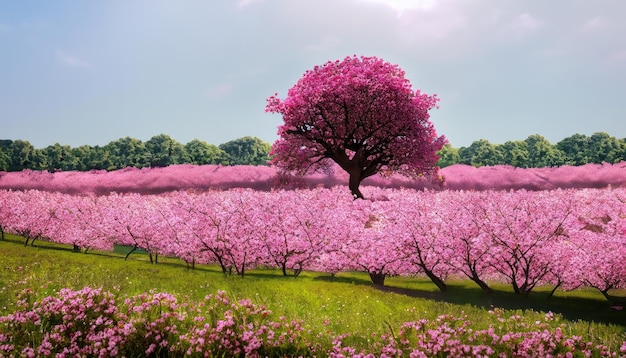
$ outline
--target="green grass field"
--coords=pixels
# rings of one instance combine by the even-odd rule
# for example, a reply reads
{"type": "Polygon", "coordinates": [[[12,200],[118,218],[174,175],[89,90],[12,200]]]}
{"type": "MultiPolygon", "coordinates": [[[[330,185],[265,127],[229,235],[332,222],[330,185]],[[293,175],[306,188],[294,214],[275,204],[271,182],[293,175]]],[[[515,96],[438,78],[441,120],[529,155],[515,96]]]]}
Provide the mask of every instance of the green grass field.
{"type": "Polygon", "coordinates": [[[314,337],[315,332],[350,333],[350,343],[365,347],[371,334],[384,332],[390,327],[397,327],[403,322],[422,318],[433,319],[442,314],[460,315],[464,311],[474,328],[486,328],[495,319],[486,312],[493,307],[505,308],[509,314],[522,314],[530,322],[541,319],[548,310],[560,315],[559,323],[566,323],[567,334],[581,335],[589,339],[617,349],[626,338],[626,311],[611,310],[608,302],[596,291],[588,289],[557,293],[547,300],[550,287],[541,288],[526,298],[515,295],[507,286],[494,286],[496,293],[491,296],[483,294],[471,281],[461,280],[449,281],[449,292],[439,293],[436,286],[426,279],[419,277],[389,277],[384,288],[374,287],[365,273],[342,273],[332,276],[322,273],[304,272],[298,277],[284,277],[279,270],[253,270],[245,277],[224,275],[217,266],[198,265],[191,271],[183,261],[161,257],[158,264],[151,264],[145,254],[133,254],[124,261],[125,252],[109,253],[94,252],[84,253],[73,252],[71,247],[36,241],[34,246],[24,246],[22,238],[6,234],[6,240],[0,242],[0,316],[15,311],[17,294],[26,288],[34,289],[36,298],[43,298],[65,287],[79,289],[86,286],[99,287],[122,296],[129,296],[152,290],[169,292],[181,298],[199,300],[222,289],[233,299],[250,298],[255,304],[263,304],[277,315],[302,321],[314,337]]]}

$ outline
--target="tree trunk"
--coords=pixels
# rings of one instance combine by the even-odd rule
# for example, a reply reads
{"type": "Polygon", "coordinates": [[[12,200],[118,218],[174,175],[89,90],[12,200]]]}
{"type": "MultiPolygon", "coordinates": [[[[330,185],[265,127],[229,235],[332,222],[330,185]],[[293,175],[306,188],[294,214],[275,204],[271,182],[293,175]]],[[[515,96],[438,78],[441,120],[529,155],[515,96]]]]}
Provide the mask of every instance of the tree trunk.
{"type": "Polygon", "coordinates": [[[375,285],[380,286],[384,286],[384,282],[386,277],[386,274],[379,273],[373,272],[369,272],[369,277],[370,275],[371,280],[374,284],[375,285]]]}
{"type": "Polygon", "coordinates": [[[361,173],[357,170],[353,171],[349,171],[349,188],[354,199],[364,199],[364,197],[359,188],[361,181],[361,173]]]}
{"type": "Polygon", "coordinates": [[[529,282],[525,282],[518,288],[520,289],[520,293],[524,295],[526,297],[528,297],[530,293],[534,286],[533,285],[528,283],[529,282]]]}
{"type": "Polygon", "coordinates": [[[211,252],[214,256],[218,262],[224,274],[229,273],[222,256],[217,252],[218,251],[210,248],[211,247],[207,247],[201,251],[205,251],[207,250],[211,252]]]}
{"type": "Polygon", "coordinates": [[[557,284],[554,287],[549,294],[547,298],[549,299],[553,297],[554,294],[561,285],[562,283],[560,279],[557,284]]]}
{"type": "Polygon", "coordinates": [[[293,268],[294,276],[294,277],[298,277],[303,270],[303,268],[302,263],[298,263],[298,267],[297,268],[293,268]]]}
{"type": "Polygon", "coordinates": [[[512,283],[513,290],[515,294],[520,294],[521,292],[521,291],[516,281],[514,279],[510,282],[512,283]]]}
{"type": "MultiPolygon", "coordinates": [[[[243,259],[241,265],[241,270],[239,270],[235,264],[236,269],[238,272],[239,276],[243,278],[245,274],[246,261],[247,257],[247,253],[248,252],[244,253],[243,259]]],[[[232,261],[235,262],[235,260],[232,261]]]]}
{"type": "Polygon", "coordinates": [[[195,257],[193,257],[191,261],[185,260],[186,265],[186,269],[189,270],[194,270],[195,268],[195,257]]]}
{"type": "Polygon", "coordinates": [[[5,238],[4,231],[2,225],[0,225],[0,240],[3,240],[4,242],[5,238]]]}
{"type": "Polygon", "coordinates": [[[621,297],[611,295],[608,291],[612,288],[612,287],[602,290],[596,287],[602,294],[612,305],[617,306],[622,306],[626,305],[626,297],[621,297]]]}
{"type": "Polygon", "coordinates": [[[422,268],[431,281],[438,287],[441,292],[446,292],[447,290],[447,286],[443,280],[436,275],[430,270],[429,270],[422,268]]]}
{"type": "Polygon", "coordinates": [[[126,255],[125,258],[126,261],[128,258],[138,247],[136,244],[126,255]]]}
{"type": "Polygon", "coordinates": [[[482,290],[484,292],[488,294],[493,294],[493,290],[488,286],[488,284],[479,278],[476,272],[472,272],[472,276],[470,277],[469,278],[477,284],[482,290]]]}

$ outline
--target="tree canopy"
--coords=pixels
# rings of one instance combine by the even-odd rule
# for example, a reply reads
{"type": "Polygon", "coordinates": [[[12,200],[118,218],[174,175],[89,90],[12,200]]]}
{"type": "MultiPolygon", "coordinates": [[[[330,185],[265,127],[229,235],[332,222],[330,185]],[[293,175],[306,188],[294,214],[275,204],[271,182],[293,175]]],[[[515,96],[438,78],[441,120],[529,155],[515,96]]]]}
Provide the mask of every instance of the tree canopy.
{"type": "Polygon", "coordinates": [[[592,135],[576,134],[563,139],[554,145],[541,135],[537,134],[531,135],[524,140],[508,141],[503,144],[493,144],[485,139],[476,140],[468,147],[454,148],[450,146],[443,147],[439,154],[442,158],[437,165],[441,167],[459,163],[478,167],[489,165],[508,165],[521,168],[531,168],[552,167],[566,165],[578,166],[593,163],[599,164],[604,163],[614,164],[626,160],[626,139],[618,139],[603,132],[597,132],[592,135]]]}
{"type": "Polygon", "coordinates": [[[115,170],[130,167],[140,168],[149,167],[163,167],[175,164],[183,164],[187,163],[198,165],[210,164],[231,165],[261,165],[267,162],[271,145],[255,137],[246,137],[223,143],[220,147],[195,139],[184,145],[164,133],[154,136],[145,142],[135,138],[125,137],[110,142],[103,146],[95,146],[85,145],[75,148],[57,143],[38,149],[26,140],[0,140],[0,171],[10,172],[28,169],[32,170],[61,171],[115,170]]]}
{"type": "Polygon", "coordinates": [[[332,160],[349,174],[349,188],[354,198],[364,198],[358,186],[366,178],[378,173],[395,172],[410,176],[436,173],[437,153],[445,143],[445,137],[438,136],[429,118],[429,110],[436,106],[438,98],[413,90],[409,81],[400,67],[375,57],[352,56],[340,61],[330,61],[305,72],[301,79],[289,90],[286,98],[282,101],[276,93],[268,99],[266,111],[281,114],[284,121],[278,131],[280,138],[273,144],[270,163],[285,171],[304,174],[327,169],[332,160]]]}
{"type": "Polygon", "coordinates": [[[219,146],[219,149],[226,153],[228,164],[235,165],[245,164],[264,165],[268,162],[271,145],[255,137],[247,136],[242,138],[237,139],[224,143],[219,146]]]}

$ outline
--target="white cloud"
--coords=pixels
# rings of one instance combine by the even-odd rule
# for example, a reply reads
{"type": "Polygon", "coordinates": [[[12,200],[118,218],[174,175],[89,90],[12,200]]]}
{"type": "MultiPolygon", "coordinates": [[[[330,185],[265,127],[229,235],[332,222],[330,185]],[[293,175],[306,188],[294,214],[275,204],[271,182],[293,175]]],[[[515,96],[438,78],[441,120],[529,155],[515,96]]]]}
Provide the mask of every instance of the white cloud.
{"type": "Polygon", "coordinates": [[[359,0],[365,2],[385,5],[396,11],[397,15],[399,16],[403,15],[404,12],[412,10],[431,10],[435,6],[436,0],[359,0]]]}
{"type": "Polygon", "coordinates": [[[237,3],[237,7],[240,8],[245,8],[250,6],[256,3],[263,1],[264,0],[238,0],[237,3]]]}
{"type": "Polygon", "coordinates": [[[226,83],[222,83],[220,84],[216,84],[211,87],[205,92],[207,96],[211,99],[221,99],[227,96],[231,93],[233,92],[234,87],[232,84],[226,83]]]}
{"type": "Polygon", "coordinates": [[[62,50],[58,49],[57,49],[55,54],[57,59],[57,60],[66,65],[74,67],[78,67],[87,68],[92,66],[87,62],[82,59],[77,57],[62,50]]]}
{"type": "Polygon", "coordinates": [[[525,31],[531,31],[539,28],[542,26],[542,22],[528,13],[522,13],[514,20],[513,25],[514,26],[525,31]]]}
{"type": "Polygon", "coordinates": [[[451,6],[446,7],[441,7],[428,13],[422,12],[411,13],[411,15],[403,16],[398,22],[401,31],[400,36],[411,39],[414,41],[421,43],[427,42],[428,43],[438,42],[451,37],[467,26],[468,20],[467,16],[461,12],[458,8],[451,6]]]}
{"type": "Polygon", "coordinates": [[[582,28],[584,32],[590,32],[599,30],[603,29],[607,27],[609,23],[608,22],[605,18],[598,16],[596,16],[585,23],[582,28]]]}
{"type": "Polygon", "coordinates": [[[521,40],[525,38],[538,30],[543,27],[543,22],[529,13],[525,12],[518,15],[513,18],[505,29],[503,34],[510,40],[521,40]]]}

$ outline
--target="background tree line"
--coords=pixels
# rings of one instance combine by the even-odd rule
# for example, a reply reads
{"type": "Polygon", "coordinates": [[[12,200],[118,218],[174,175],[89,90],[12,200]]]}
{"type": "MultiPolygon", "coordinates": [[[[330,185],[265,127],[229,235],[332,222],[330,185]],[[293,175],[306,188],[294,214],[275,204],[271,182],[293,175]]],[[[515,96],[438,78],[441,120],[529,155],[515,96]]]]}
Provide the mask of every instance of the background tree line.
{"type": "Polygon", "coordinates": [[[508,165],[521,168],[535,168],[568,165],[578,166],[590,163],[616,163],[626,160],[626,138],[618,139],[603,132],[597,132],[590,136],[575,134],[560,141],[554,145],[541,135],[535,134],[528,137],[524,140],[508,141],[503,144],[493,144],[484,139],[476,140],[468,147],[453,148],[450,144],[445,145],[439,153],[441,157],[438,163],[441,168],[454,164],[468,164],[476,167],[498,165],[508,165]]]}
{"type": "MultiPolygon", "coordinates": [[[[20,171],[25,169],[55,171],[60,170],[87,171],[93,169],[115,170],[127,167],[163,167],[174,164],[264,165],[269,158],[270,144],[258,138],[247,136],[224,143],[218,146],[195,139],[183,145],[166,134],[159,134],[144,142],[135,138],[125,137],[101,146],[85,145],[73,148],[67,145],[54,144],[43,148],[36,148],[26,140],[0,140],[0,171],[20,171]]],[[[456,148],[449,144],[445,145],[439,153],[441,157],[438,164],[441,168],[454,164],[466,164],[474,166],[509,165],[522,168],[532,168],[571,165],[577,166],[592,163],[615,163],[626,160],[626,139],[617,139],[602,131],[590,136],[575,134],[560,141],[554,145],[542,136],[537,134],[530,136],[524,140],[508,141],[503,144],[493,144],[484,139],[476,140],[468,147],[456,148]]]]}
{"type": "Polygon", "coordinates": [[[144,142],[138,139],[126,137],[111,142],[103,146],[95,146],[85,145],[73,148],[67,145],[54,144],[43,148],[36,148],[26,140],[0,140],[0,171],[20,171],[25,169],[55,171],[86,171],[94,169],[114,170],[129,167],[163,167],[175,164],[261,165],[266,163],[271,145],[255,137],[244,137],[227,142],[217,146],[195,139],[183,145],[166,134],[159,134],[144,142]]]}

